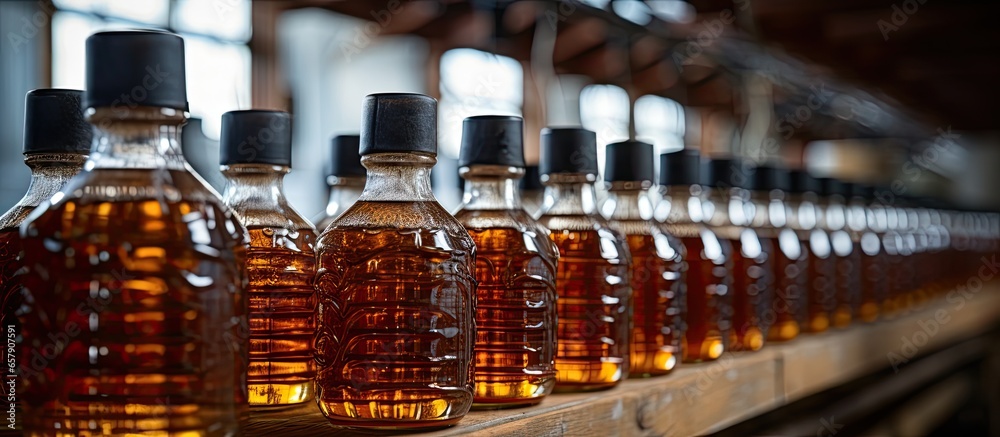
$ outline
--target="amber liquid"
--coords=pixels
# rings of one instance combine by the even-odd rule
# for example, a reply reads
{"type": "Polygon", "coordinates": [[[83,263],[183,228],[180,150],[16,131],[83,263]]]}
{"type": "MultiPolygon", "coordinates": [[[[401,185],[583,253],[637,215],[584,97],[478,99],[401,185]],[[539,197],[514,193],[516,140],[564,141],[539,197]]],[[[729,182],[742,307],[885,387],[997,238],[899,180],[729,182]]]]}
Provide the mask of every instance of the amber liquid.
{"type": "Polygon", "coordinates": [[[850,235],[842,231],[831,233],[831,240],[834,250],[835,278],[834,282],[835,292],[835,307],[832,314],[832,327],[843,328],[850,325],[856,314],[860,314],[861,263],[860,245],[851,241],[850,235]]]}
{"type": "MultiPolygon", "coordinates": [[[[21,244],[17,229],[2,229],[0,233],[0,292],[3,298],[2,328],[6,335],[8,324],[17,326],[16,311],[21,306],[21,282],[18,276],[22,273],[21,244]]],[[[2,348],[3,363],[7,363],[7,348],[2,348]]],[[[15,335],[20,335],[20,332],[15,332],[15,335]]]]}
{"type": "Polygon", "coordinates": [[[82,187],[80,179],[69,183],[64,192],[81,193],[82,199],[70,198],[54,205],[28,225],[23,243],[30,271],[25,277],[24,343],[21,351],[24,388],[23,403],[26,435],[121,435],[132,433],[208,436],[236,430],[246,411],[246,354],[247,326],[243,266],[245,236],[241,224],[188,172],[133,170],[94,170],[85,178],[92,184],[82,187]],[[163,198],[141,198],[154,185],[163,198]]]}
{"type": "MultiPolygon", "coordinates": [[[[8,338],[7,335],[13,334],[18,348],[21,343],[21,330],[17,320],[16,312],[21,305],[21,277],[23,264],[21,257],[21,245],[17,229],[5,229],[0,231],[0,291],[3,297],[2,320],[1,326],[4,333],[4,338],[8,338]],[[13,331],[8,330],[12,325],[13,331]]],[[[22,416],[19,403],[20,397],[15,395],[15,399],[7,399],[15,402],[16,428],[20,429],[22,416]]],[[[9,363],[8,348],[3,346],[0,357],[5,366],[9,363]]],[[[26,360],[15,354],[13,364],[19,366],[26,360]]],[[[4,375],[8,377],[12,374],[5,370],[4,375]]],[[[5,392],[9,392],[10,387],[5,385],[5,392]]],[[[20,391],[20,386],[15,388],[20,391]]]]}
{"type": "Polygon", "coordinates": [[[809,285],[807,291],[807,323],[804,330],[814,333],[824,332],[831,326],[833,313],[837,303],[835,298],[836,288],[835,282],[836,266],[836,258],[829,243],[829,236],[824,232],[815,230],[809,241],[803,240],[803,245],[810,245],[810,255],[808,263],[808,275],[809,285]]]}
{"type": "Polygon", "coordinates": [[[881,240],[879,236],[873,233],[866,233],[861,236],[859,247],[860,258],[861,292],[859,318],[864,322],[873,322],[878,319],[885,300],[886,282],[886,263],[885,252],[881,250],[881,240]]]}
{"type": "Polygon", "coordinates": [[[681,235],[680,240],[685,249],[686,280],[687,284],[685,305],[686,317],[684,342],[682,346],[682,361],[687,362],[697,362],[718,359],[728,347],[729,333],[731,326],[730,314],[732,279],[729,273],[734,266],[730,256],[731,248],[726,240],[718,240],[709,230],[701,230],[701,235],[691,236],[675,233],[681,235]]]}
{"type": "MultiPolygon", "coordinates": [[[[556,273],[556,255],[547,236],[533,231],[508,228],[469,229],[476,246],[476,276],[477,282],[475,366],[475,406],[480,407],[499,407],[537,404],[555,386],[556,305],[555,277],[556,273]]],[[[494,211],[461,211],[455,218],[467,224],[469,217],[498,213],[494,211]]],[[[525,223],[531,221],[525,212],[500,213],[522,215],[525,223]]]]}
{"type": "Polygon", "coordinates": [[[277,406],[301,403],[312,397],[315,368],[312,346],[315,329],[315,291],[312,284],[315,276],[315,257],[313,249],[316,237],[311,229],[302,229],[291,233],[284,229],[265,227],[250,227],[250,247],[247,253],[247,262],[250,332],[250,358],[248,374],[249,401],[251,406],[277,406]]]}
{"type": "MultiPolygon", "coordinates": [[[[447,426],[456,422],[468,412],[473,400],[473,361],[475,298],[475,248],[464,229],[432,229],[361,228],[344,226],[339,219],[322,234],[317,247],[318,259],[317,273],[318,325],[315,342],[317,358],[317,401],[323,414],[336,426],[390,429],[406,429],[447,426]]],[[[340,217],[374,215],[410,220],[415,217],[430,220],[447,213],[434,202],[377,202],[359,201],[340,217]]]]}
{"type": "Polygon", "coordinates": [[[768,331],[765,313],[769,307],[770,298],[769,291],[772,280],[770,261],[772,251],[768,241],[760,238],[750,229],[744,229],[740,239],[728,241],[732,246],[734,267],[732,272],[733,280],[732,303],[733,308],[731,337],[729,347],[732,351],[755,351],[762,348],[768,331]]]}
{"type": "Polygon", "coordinates": [[[774,279],[774,292],[771,310],[767,313],[773,321],[768,333],[768,341],[786,341],[796,338],[806,322],[806,300],[808,262],[810,254],[806,246],[802,245],[795,233],[787,228],[779,231],[777,238],[770,238],[764,239],[774,246],[772,268],[774,279]]]}
{"type": "Polygon", "coordinates": [[[684,264],[680,242],[664,234],[651,235],[627,235],[626,239],[632,259],[632,283],[634,307],[629,366],[630,375],[649,376],[667,374],[675,368],[682,356],[683,316],[684,281],[683,276],[684,264]]]}
{"type": "MultiPolygon", "coordinates": [[[[560,255],[556,276],[558,325],[558,342],[556,358],[557,383],[556,391],[576,391],[600,389],[613,387],[627,376],[632,291],[629,282],[629,265],[615,234],[608,230],[590,231],[557,230],[552,227],[550,236],[558,248],[560,255]]],[[[562,216],[544,217],[540,221],[545,225],[558,224],[558,220],[577,221],[591,220],[585,216],[573,217],[562,216]]]]}

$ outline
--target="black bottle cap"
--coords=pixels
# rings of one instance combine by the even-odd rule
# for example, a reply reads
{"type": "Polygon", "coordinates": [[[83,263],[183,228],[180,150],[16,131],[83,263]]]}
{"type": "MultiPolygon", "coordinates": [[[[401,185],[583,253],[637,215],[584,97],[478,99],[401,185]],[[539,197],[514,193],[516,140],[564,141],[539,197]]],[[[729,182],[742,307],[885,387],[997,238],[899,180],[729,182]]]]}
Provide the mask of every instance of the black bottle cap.
{"type": "Polygon", "coordinates": [[[791,183],[790,192],[800,194],[810,192],[815,193],[819,193],[821,188],[818,180],[807,172],[803,170],[791,170],[790,175],[791,183]]]}
{"type": "Polygon", "coordinates": [[[618,181],[645,181],[652,182],[654,178],[654,167],[653,160],[654,152],[652,144],[630,140],[607,145],[606,152],[604,179],[609,182],[618,181]]]}
{"type": "Polygon", "coordinates": [[[737,159],[704,159],[702,162],[702,167],[700,175],[701,185],[709,187],[722,188],[726,188],[735,187],[754,190],[754,168],[745,165],[744,161],[737,159]]]}
{"type": "Polygon", "coordinates": [[[520,179],[519,184],[521,190],[534,191],[545,189],[540,179],[539,167],[534,165],[525,166],[525,175],[520,179]]]}
{"type": "Polygon", "coordinates": [[[366,169],[361,163],[359,151],[360,138],[359,135],[339,135],[331,139],[332,157],[330,171],[330,175],[338,177],[366,177],[366,169]]]}
{"type": "Polygon", "coordinates": [[[184,42],[180,36],[168,32],[143,30],[139,31],[112,31],[95,33],[86,40],[86,89],[83,107],[113,107],[117,116],[123,117],[129,109],[139,106],[171,108],[188,111],[186,92],[184,42]]]}
{"type": "Polygon", "coordinates": [[[460,154],[458,166],[465,167],[478,164],[483,165],[499,165],[513,167],[524,167],[523,146],[523,119],[515,116],[500,116],[488,115],[469,117],[464,120],[460,154]]]}
{"type": "Polygon", "coordinates": [[[83,91],[67,89],[37,89],[28,92],[25,98],[25,112],[23,146],[23,154],[40,153],[67,153],[86,154],[90,152],[93,129],[85,120],[81,103],[83,91]]]}
{"type": "Polygon", "coordinates": [[[368,94],[364,100],[359,152],[362,156],[375,153],[398,152],[419,152],[436,155],[437,151],[437,117],[436,100],[426,95],[407,93],[368,94]]]}
{"type": "Polygon", "coordinates": [[[541,131],[539,172],[543,175],[555,173],[581,173],[597,175],[598,171],[596,145],[596,134],[592,131],[581,128],[545,128],[541,131]]]}
{"type": "Polygon", "coordinates": [[[266,164],[282,166],[291,166],[292,127],[290,114],[280,111],[251,110],[231,111],[223,114],[220,144],[220,165],[245,164],[266,164]]]}
{"type": "Polygon", "coordinates": [[[698,150],[688,149],[662,154],[659,156],[660,161],[660,172],[658,180],[659,185],[663,186],[678,185],[696,185],[700,183],[699,177],[701,165],[701,158],[698,150]]]}
{"type": "Polygon", "coordinates": [[[845,198],[850,196],[850,187],[844,182],[834,178],[817,178],[820,185],[819,194],[823,196],[831,196],[835,195],[845,197],[845,198]]]}
{"type": "Polygon", "coordinates": [[[753,184],[755,190],[764,191],[778,190],[781,191],[789,191],[791,183],[788,170],[780,167],[768,166],[758,166],[753,175],[754,180],[753,184]]]}

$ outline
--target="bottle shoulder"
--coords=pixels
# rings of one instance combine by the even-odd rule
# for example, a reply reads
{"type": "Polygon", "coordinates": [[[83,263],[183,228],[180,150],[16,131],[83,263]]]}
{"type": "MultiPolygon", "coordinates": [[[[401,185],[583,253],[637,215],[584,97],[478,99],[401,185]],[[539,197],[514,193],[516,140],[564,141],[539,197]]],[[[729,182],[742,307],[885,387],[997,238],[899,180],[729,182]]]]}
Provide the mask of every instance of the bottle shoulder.
{"type": "Polygon", "coordinates": [[[99,169],[80,173],[66,184],[61,190],[33,211],[22,225],[22,234],[26,239],[57,229],[62,239],[92,238],[98,234],[132,235],[141,234],[144,241],[177,240],[221,248],[247,244],[246,230],[229,207],[224,204],[218,194],[196,176],[183,170],[149,169],[99,169]],[[73,217],[70,221],[63,220],[67,216],[73,217]]]}
{"type": "Polygon", "coordinates": [[[377,235],[400,235],[425,236],[431,239],[429,244],[436,247],[474,252],[475,247],[469,234],[459,221],[435,201],[358,201],[331,223],[320,235],[319,246],[328,247],[343,243],[345,238],[352,236],[377,235]]]}

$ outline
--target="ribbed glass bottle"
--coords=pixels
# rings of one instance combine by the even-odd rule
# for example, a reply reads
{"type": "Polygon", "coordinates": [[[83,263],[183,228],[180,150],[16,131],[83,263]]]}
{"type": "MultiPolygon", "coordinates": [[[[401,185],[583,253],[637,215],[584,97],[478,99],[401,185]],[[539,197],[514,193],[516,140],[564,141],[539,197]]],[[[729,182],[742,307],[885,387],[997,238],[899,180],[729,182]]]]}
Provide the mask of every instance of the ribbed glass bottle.
{"type": "Polygon", "coordinates": [[[476,262],[477,296],[475,363],[475,407],[494,408],[536,404],[552,391],[555,384],[555,363],[557,320],[555,278],[559,250],[548,237],[548,232],[521,207],[518,182],[523,174],[522,121],[519,117],[501,116],[478,116],[465,119],[459,164],[461,176],[466,180],[464,199],[455,216],[469,232],[477,247],[476,262]]]}
{"type": "Polygon", "coordinates": [[[635,376],[654,376],[670,373],[681,361],[684,330],[683,304],[685,289],[683,246],[678,239],[668,233],[664,225],[653,220],[653,206],[649,196],[649,189],[654,179],[653,148],[651,144],[634,141],[608,144],[606,151],[605,181],[610,183],[608,197],[603,205],[603,211],[611,228],[625,237],[631,257],[631,273],[634,305],[632,330],[629,351],[629,373],[635,376]]]}
{"type": "Polygon", "coordinates": [[[700,184],[700,157],[697,151],[685,150],[661,155],[659,180],[661,200],[654,212],[655,219],[664,224],[667,231],[682,242],[685,256],[686,297],[684,301],[685,323],[685,333],[682,345],[682,361],[687,362],[698,362],[718,359],[728,348],[732,321],[729,295],[732,289],[732,271],[734,267],[731,255],[731,247],[726,240],[722,240],[703,223],[703,189],[700,184]]]}
{"type": "Polygon", "coordinates": [[[221,170],[227,181],[222,199],[237,215],[248,231],[250,239],[246,260],[248,278],[249,322],[249,351],[248,390],[250,407],[279,407],[302,403],[312,398],[315,372],[312,344],[315,328],[315,252],[316,234],[312,224],[291,207],[284,193],[283,178],[291,169],[291,117],[285,112],[248,110],[228,112],[222,116],[221,170]],[[239,146],[250,137],[257,138],[261,148],[252,152],[239,146]]]}
{"type": "Polygon", "coordinates": [[[26,435],[131,434],[238,435],[246,413],[247,330],[244,258],[247,232],[214,191],[189,169],[177,141],[186,118],[183,41],[179,36],[163,32],[121,31],[96,33],[87,40],[87,89],[82,107],[88,108],[88,120],[99,128],[93,152],[83,170],[23,224],[21,230],[28,266],[23,358],[51,348],[57,351],[41,367],[25,373],[24,412],[26,435]],[[144,96],[134,108],[119,102],[122,95],[144,96]]]}
{"type": "Polygon", "coordinates": [[[627,377],[632,310],[632,292],[629,273],[630,262],[627,248],[620,235],[611,229],[598,211],[594,185],[597,175],[596,138],[593,132],[578,128],[547,128],[542,130],[540,171],[545,185],[545,201],[539,212],[539,222],[547,228],[560,253],[557,274],[558,346],[556,358],[557,391],[578,391],[611,388],[627,377]]]}
{"type": "Polygon", "coordinates": [[[465,228],[435,200],[430,183],[430,172],[437,159],[436,100],[418,94],[373,94],[365,98],[360,151],[368,175],[365,189],[357,202],[337,218],[321,235],[317,247],[318,328],[315,341],[317,365],[317,401],[321,411],[335,426],[379,430],[430,428],[453,425],[469,411],[473,401],[476,283],[474,276],[476,247],[465,228]]]}

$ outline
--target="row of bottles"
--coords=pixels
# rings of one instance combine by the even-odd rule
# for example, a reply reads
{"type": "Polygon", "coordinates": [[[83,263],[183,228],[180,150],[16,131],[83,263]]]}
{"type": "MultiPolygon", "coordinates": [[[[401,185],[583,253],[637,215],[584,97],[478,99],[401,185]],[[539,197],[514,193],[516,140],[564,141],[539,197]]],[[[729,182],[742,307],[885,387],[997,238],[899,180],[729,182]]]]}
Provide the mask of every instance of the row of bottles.
{"type": "Polygon", "coordinates": [[[27,435],[121,434],[134,432],[238,435],[250,409],[283,407],[313,400],[335,426],[365,429],[412,429],[457,423],[473,406],[492,408],[537,404],[550,392],[607,389],[627,378],[669,374],[679,363],[715,360],[727,351],[752,351],[799,335],[894,316],[973,276],[980,256],[999,250],[998,215],[929,208],[910,199],[888,202],[872,188],[770,166],[753,167],[737,159],[706,159],[690,150],[660,155],[657,178],[652,144],[628,141],[607,145],[604,178],[608,196],[599,203],[596,135],[582,128],[545,128],[538,168],[524,165],[522,119],[508,116],[482,116],[465,119],[459,167],[466,184],[463,202],[453,215],[441,208],[430,189],[430,172],[437,160],[436,101],[417,94],[373,94],[364,99],[361,135],[334,138],[330,204],[312,225],[285,198],[282,179],[291,170],[292,116],[281,111],[234,111],[223,115],[220,164],[228,183],[221,197],[192,172],[180,153],[179,134],[187,115],[182,39],[166,32],[98,32],[87,40],[87,91],[37,90],[27,95],[24,152],[34,177],[26,198],[0,219],[4,322],[20,324],[23,425],[27,435]]]}

